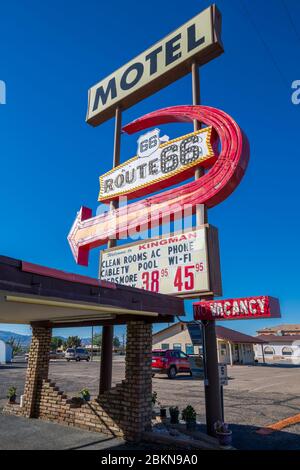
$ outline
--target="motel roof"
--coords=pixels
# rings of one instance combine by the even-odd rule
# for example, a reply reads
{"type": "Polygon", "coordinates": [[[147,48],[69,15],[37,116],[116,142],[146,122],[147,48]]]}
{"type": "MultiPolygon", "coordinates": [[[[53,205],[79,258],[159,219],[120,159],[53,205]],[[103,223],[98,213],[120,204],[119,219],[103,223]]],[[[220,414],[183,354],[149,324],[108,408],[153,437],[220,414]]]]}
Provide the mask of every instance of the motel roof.
{"type": "Polygon", "coordinates": [[[152,323],[161,322],[172,322],[175,315],[184,315],[184,305],[183,300],[177,297],[149,292],[144,290],[102,281],[98,279],[70,273],[42,266],[29,263],[16,259],[0,256],[0,323],[31,324],[52,327],[60,327],[114,324],[123,324],[130,320],[144,320],[152,323]]]}
{"type": "Polygon", "coordinates": [[[299,332],[300,335],[300,324],[280,324],[272,327],[267,327],[257,330],[257,333],[260,334],[266,334],[275,333],[279,331],[286,332],[299,332]]]}
{"type": "Polygon", "coordinates": [[[238,331],[234,330],[221,326],[216,325],[216,329],[217,339],[221,339],[235,343],[253,343],[251,344],[263,343],[268,342],[262,338],[255,337],[242,333],[238,331]]]}
{"type": "MultiPolygon", "coordinates": [[[[268,342],[267,338],[262,338],[251,336],[229,328],[217,325],[216,326],[216,334],[218,339],[235,343],[250,343],[255,344],[262,343],[266,343],[268,342]]],[[[184,328],[188,326],[188,322],[178,322],[171,325],[165,328],[160,330],[153,334],[153,339],[157,335],[161,334],[163,332],[166,338],[173,335],[171,334],[176,334],[179,327],[184,328]]],[[[195,324],[200,326],[199,322],[189,322],[195,324]]]]}
{"type": "Polygon", "coordinates": [[[286,335],[285,335],[284,335],[264,334],[266,335],[258,335],[256,338],[263,340],[267,343],[292,343],[295,341],[300,341],[300,334],[286,335]]]}

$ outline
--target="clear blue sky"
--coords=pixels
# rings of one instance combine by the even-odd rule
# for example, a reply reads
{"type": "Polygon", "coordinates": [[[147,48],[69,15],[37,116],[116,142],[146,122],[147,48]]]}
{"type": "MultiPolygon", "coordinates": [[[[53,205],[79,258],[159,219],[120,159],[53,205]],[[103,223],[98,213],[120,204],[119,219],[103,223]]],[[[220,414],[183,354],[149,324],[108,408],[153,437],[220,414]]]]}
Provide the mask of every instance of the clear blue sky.
{"type": "MultiPolygon", "coordinates": [[[[97,276],[98,250],[93,250],[88,268],[75,266],[66,238],[79,206],[85,205],[97,211],[98,176],[111,168],[113,140],[113,119],[94,129],[85,123],[88,88],[209,5],[209,1],[179,0],[140,2],[133,0],[108,2],[69,0],[63,1],[12,0],[1,4],[0,31],[0,78],[7,84],[7,105],[0,105],[1,165],[0,203],[1,209],[0,254],[70,271],[97,276]]],[[[219,228],[224,297],[269,294],[280,298],[283,318],[276,322],[300,322],[299,260],[299,135],[300,107],[291,103],[291,83],[300,78],[300,4],[298,0],[219,0],[217,4],[223,15],[223,39],[225,54],[201,68],[201,103],[220,108],[231,114],[247,133],[251,146],[251,160],[246,175],[238,189],[225,202],[209,211],[209,221],[219,228]]],[[[191,103],[191,80],[189,75],[123,113],[124,124],[150,111],[166,106],[191,103]]],[[[253,334],[257,328],[276,323],[261,321],[227,322],[227,326],[253,334]]],[[[132,157],[136,148],[135,137],[125,137],[122,142],[122,161],[132,157]]],[[[0,328],[28,333],[29,327],[0,324],[0,328]]],[[[175,126],[162,129],[172,137],[177,135],[175,126]]],[[[72,329],[72,333],[87,336],[89,331],[72,329]]],[[[192,319],[191,302],[187,302],[187,318],[192,319]]],[[[69,329],[59,333],[70,334],[69,329]]]]}

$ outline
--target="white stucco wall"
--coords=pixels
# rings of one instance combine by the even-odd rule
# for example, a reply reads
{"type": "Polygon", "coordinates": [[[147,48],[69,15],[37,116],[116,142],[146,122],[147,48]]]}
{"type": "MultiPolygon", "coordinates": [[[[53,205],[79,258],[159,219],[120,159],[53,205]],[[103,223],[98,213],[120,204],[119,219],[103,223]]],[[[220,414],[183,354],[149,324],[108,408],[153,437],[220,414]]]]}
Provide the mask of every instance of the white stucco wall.
{"type": "MultiPolygon", "coordinates": [[[[162,344],[168,345],[168,348],[174,349],[176,345],[181,345],[181,349],[183,352],[187,352],[186,346],[192,344],[191,338],[188,329],[181,330],[178,326],[178,329],[172,332],[164,331],[160,334],[156,334],[153,343],[153,349],[162,349],[162,344]]],[[[254,364],[254,351],[253,344],[243,343],[236,344],[232,344],[232,351],[233,363],[244,364],[254,364]]],[[[218,351],[218,362],[223,363],[230,364],[230,358],[229,343],[219,338],[217,339],[218,351]]],[[[194,346],[194,354],[199,354],[199,346],[194,346]]]]}
{"type": "Polygon", "coordinates": [[[5,343],[4,341],[0,340],[0,363],[6,363],[11,362],[12,358],[12,350],[11,346],[5,343]]]}
{"type": "MultiPolygon", "coordinates": [[[[300,341],[288,342],[283,339],[280,343],[276,342],[263,345],[264,351],[266,347],[272,348],[275,354],[265,354],[265,361],[268,362],[285,361],[294,364],[300,364],[300,341]],[[282,350],[286,347],[292,349],[293,353],[291,356],[287,355],[283,355],[282,350]]],[[[261,346],[257,344],[255,347],[255,358],[261,361],[263,358],[261,346]]]]}
{"type": "MultiPolygon", "coordinates": [[[[187,352],[186,347],[186,345],[192,345],[192,343],[191,338],[187,329],[183,329],[185,330],[177,332],[169,336],[164,337],[163,335],[157,335],[153,343],[153,349],[160,349],[162,348],[162,344],[166,344],[168,345],[168,349],[174,349],[177,344],[181,346],[181,350],[186,353],[187,352]]],[[[194,354],[199,354],[199,347],[195,345],[194,350],[194,354]]]]}

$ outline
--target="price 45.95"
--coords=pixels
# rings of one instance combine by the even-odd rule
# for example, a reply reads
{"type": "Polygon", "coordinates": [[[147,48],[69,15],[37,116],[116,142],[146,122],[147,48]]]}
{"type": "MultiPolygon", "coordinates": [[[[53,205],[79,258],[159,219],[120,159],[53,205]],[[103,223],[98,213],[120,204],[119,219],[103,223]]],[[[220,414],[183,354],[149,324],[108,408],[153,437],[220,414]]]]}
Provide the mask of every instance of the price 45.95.
{"type": "MultiPolygon", "coordinates": [[[[173,286],[174,292],[191,291],[195,289],[195,272],[203,272],[205,263],[201,262],[194,265],[180,266],[176,269],[174,278],[173,279],[173,286]]],[[[169,272],[168,268],[165,268],[161,270],[146,271],[142,273],[142,287],[146,290],[154,292],[160,292],[160,282],[162,278],[169,278],[169,272]]]]}

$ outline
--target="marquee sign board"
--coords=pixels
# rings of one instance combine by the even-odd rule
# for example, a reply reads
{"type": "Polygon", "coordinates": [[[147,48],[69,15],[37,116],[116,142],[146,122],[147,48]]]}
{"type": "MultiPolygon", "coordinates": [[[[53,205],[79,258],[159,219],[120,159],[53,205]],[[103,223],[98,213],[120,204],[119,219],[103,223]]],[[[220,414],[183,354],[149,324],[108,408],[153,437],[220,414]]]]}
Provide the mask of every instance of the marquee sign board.
{"type": "Polygon", "coordinates": [[[280,318],[280,307],[278,299],[268,296],[257,296],[253,297],[219,300],[203,301],[197,302],[193,304],[194,316],[194,320],[233,320],[248,319],[271,318],[280,318]]]}
{"type": "MultiPolygon", "coordinates": [[[[116,107],[126,109],[187,74],[191,71],[191,62],[195,60],[197,64],[202,65],[215,58],[223,52],[220,36],[221,32],[221,15],[216,6],[212,5],[203,11],[147,50],[89,89],[88,96],[88,107],[86,121],[91,125],[96,126],[113,117],[116,107]]],[[[150,15],[153,19],[152,12],[150,15]]]]}
{"type": "Polygon", "coordinates": [[[201,166],[206,168],[216,162],[216,158],[213,149],[215,138],[212,137],[212,127],[208,127],[169,141],[165,141],[167,137],[159,138],[160,130],[156,128],[149,132],[139,137],[138,142],[137,156],[114,168],[100,177],[100,188],[99,201],[109,201],[117,197],[126,195],[129,198],[135,198],[180,182],[184,178],[188,178],[194,174],[195,166],[201,166]]]}
{"type": "Polygon", "coordinates": [[[100,254],[100,267],[99,278],[106,281],[141,288],[155,292],[177,295],[187,298],[192,298],[200,295],[221,295],[221,282],[218,245],[218,233],[216,228],[208,225],[186,232],[174,234],[173,236],[157,238],[103,250],[100,254]]]}

